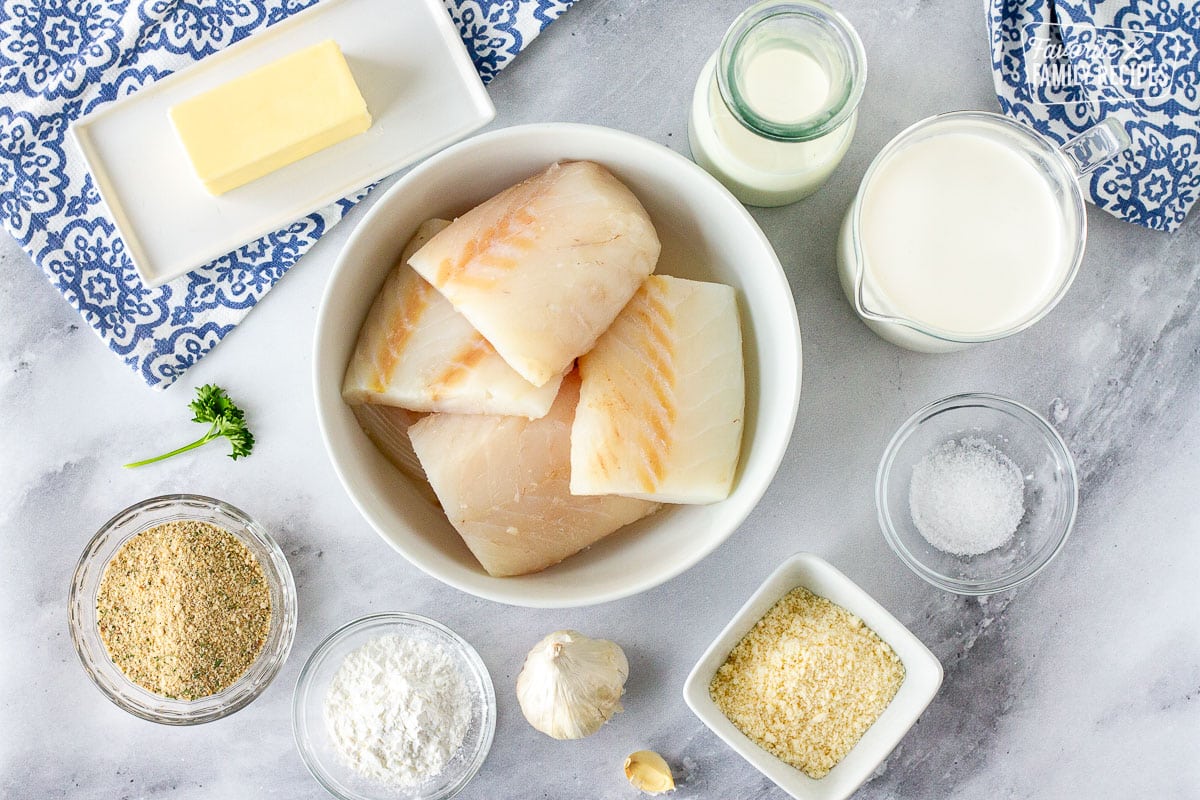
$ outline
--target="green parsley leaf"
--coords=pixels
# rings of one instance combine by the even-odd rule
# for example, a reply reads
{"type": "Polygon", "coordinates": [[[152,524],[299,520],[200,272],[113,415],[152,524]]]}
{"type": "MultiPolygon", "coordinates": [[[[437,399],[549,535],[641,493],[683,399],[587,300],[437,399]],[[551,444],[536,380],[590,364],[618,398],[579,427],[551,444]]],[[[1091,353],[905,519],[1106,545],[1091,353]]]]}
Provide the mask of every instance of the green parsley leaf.
{"type": "Polygon", "coordinates": [[[189,404],[195,422],[212,426],[206,434],[194,442],[158,456],[126,464],[128,468],[141,466],[163,460],[201,446],[215,439],[227,438],[233,447],[230,456],[233,460],[250,455],[254,445],[254,436],[246,426],[243,409],[239,408],[223,389],[213,384],[209,384],[196,388],[197,397],[189,404]]]}

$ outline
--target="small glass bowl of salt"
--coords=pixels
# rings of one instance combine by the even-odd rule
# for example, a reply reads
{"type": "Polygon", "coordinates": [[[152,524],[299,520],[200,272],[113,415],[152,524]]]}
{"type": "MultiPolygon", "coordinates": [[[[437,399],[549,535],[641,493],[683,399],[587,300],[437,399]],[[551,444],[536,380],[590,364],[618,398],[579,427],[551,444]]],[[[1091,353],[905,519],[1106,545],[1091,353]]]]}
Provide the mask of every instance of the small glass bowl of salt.
{"type": "Polygon", "coordinates": [[[921,408],[900,427],[885,450],[877,475],[876,494],[880,526],[889,545],[905,564],[932,585],[963,595],[986,595],[1011,589],[1038,574],[1063,547],[1074,522],[1078,501],[1078,480],[1074,462],[1061,436],[1040,414],[1017,402],[991,394],[971,393],[948,397],[921,408]]]}
{"type": "Polygon", "coordinates": [[[302,669],[293,698],[293,731],[304,763],[317,781],[332,795],[343,800],[447,800],[459,793],[480,769],[490,749],[496,725],[495,691],[486,667],[471,644],[439,622],[414,614],[396,612],[369,615],[342,626],[317,647],[302,669]]]}

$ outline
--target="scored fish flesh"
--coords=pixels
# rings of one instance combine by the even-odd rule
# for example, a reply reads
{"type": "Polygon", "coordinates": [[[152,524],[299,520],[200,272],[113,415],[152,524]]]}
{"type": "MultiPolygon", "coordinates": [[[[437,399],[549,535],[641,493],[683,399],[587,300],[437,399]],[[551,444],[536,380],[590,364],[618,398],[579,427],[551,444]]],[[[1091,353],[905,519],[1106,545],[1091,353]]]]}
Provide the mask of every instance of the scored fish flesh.
{"type": "Polygon", "coordinates": [[[542,385],[565,372],[575,358],[590,350],[657,263],[661,244],[647,213],[633,193],[602,166],[591,162],[554,163],[547,170],[506,190],[463,215],[414,254],[408,263],[450,301],[517,372],[535,385],[542,385]]]}
{"type": "Polygon", "coordinates": [[[549,410],[558,388],[559,376],[537,387],[517,374],[459,312],[405,262],[414,252],[450,223],[444,220],[430,220],[422,224],[386,280],[364,322],[342,386],[345,402],[390,405],[423,412],[483,413],[540,417],[549,410]]]}
{"type": "Polygon", "coordinates": [[[591,352],[580,358],[581,396],[572,431],[572,492],[583,495],[618,494],[670,503],[709,503],[729,496],[739,458],[744,414],[744,379],[741,336],[734,290],[728,286],[657,275],[649,278],[591,352]]]}
{"type": "Polygon", "coordinates": [[[436,503],[436,497],[428,483],[422,467],[414,452],[408,430],[410,426],[426,415],[401,408],[371,404],[351,405],[351,410],[363,431],[379,451],[403,474],[408,477],[422,495],[436,503]]]}
{"type": "Polygon", "coordinates": [[[539,571],[556,563],[660,507],[657,503],[622,497],[581,497],[570,494],[570,429],[579,393],[579,377],[573,372],[563,379],[559,395],[547,416],[537,420],[486,415],[431,414],[409,429],[414,449],[449,520],[487,572],[494,576],[513,576],[539,571]]]}

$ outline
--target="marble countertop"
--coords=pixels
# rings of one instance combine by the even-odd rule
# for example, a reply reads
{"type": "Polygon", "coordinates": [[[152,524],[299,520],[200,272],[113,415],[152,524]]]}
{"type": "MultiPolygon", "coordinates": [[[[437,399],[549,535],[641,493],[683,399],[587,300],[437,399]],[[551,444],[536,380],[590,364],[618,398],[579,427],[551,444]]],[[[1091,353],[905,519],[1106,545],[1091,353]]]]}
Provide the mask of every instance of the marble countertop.
{"type": "MultiPolygon", "coordinates": [[[[821,194],[792,207],[753,211],[787,269],[801,319],[806,372],[798,421],[787,457],[760,506],[727,543],[685,575],[640,596],[592,608],[561,611],[513,609],[452,591],[408,564],[372,532],[341,489],[320,444],[310,387],[311,332],[320,295],[335,256],[370,199],[318,245],[215,352],[166,393],[150,391],[95,339],[9,238],[0,242],[0,650],[0,794],[7,798],[320,798],[291,741],[290,700],[298,670],[320,639],[364,612],[405,610],[432,615],[476,645],[496,683],[500,718],[491,756],[461,798],[633,798],[620,772],[624,755],[645,746],[661,751],[677,768],[680,798],[746,799],[786,797],[692,717],[679,695],[685,675],[707,644],[769,572],[795,550],[816,552],[847,573],[927,643],[945,666],[945,683],[925,715],[856,798],[1200,797],[1200,635],[1196,625],[1200,588],[1200,229],[1194,217],[1173,237],[1139,229],[1092,210],[1089,254],[1071,292],[1047,319],[1015,338],[950,356],[917,355],[882,342],[857,321],[839,291],[833,265],[836,226],[871,156],[898,130],[928,114],[960,108],[995,109],[981,4],[841,1],[863,36],[872,65],[857,135],[844,163],[821,194]],[[101,697],[78,664],[66,626],[66,592],[75,559],[96,528],[118,509],[147,496],[180,491],[210,494],[248,510],[276,534],[296,573],[301,619],[291,659],[260,699],[230,718],[194,728],[167,728],[134,719],[101,697]],[[888,549],[876,525],[872,491],[876,462],[889,435],[918,405],[968,389],[1006,394],[1051,415],[1076,456],[1082,476],[1082,504],[1075,532],[1057,560],[1033,582],[982,601],[947,595],[913,576],[888,549]],[[567,626],[621,642],[632,665],[624,712],[587,742],[556,742],[534,732],[522,719],[511,688],[526,651],[544,632],[567,626]],[[119,464],[193,434],[184,408],[195,384],[224,384],[247,408],[260,443],[251,459],[233,464],[218,446],[150,468],[127,472],[119,464]]],[[[541,36],[491,87],[501,125],[548,120],[591,122],[633,131],[686,154],[686,108],[696,73],[743,2],[584,0],[541,36]]]]}

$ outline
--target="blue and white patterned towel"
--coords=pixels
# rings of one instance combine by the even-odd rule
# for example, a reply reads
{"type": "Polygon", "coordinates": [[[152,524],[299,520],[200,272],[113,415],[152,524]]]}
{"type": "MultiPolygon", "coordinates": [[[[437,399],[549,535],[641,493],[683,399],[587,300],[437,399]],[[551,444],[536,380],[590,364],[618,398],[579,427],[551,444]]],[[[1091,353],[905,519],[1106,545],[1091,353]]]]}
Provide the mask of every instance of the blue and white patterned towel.
{"type": "MultiPolygon", "coordinates": [[[[143,286],[77,150],[67,142],[67,127],[74,119],[315,4],[316,0],[3,0],[0,4],[0,217],[4,226],[90,326],[149,386],[167,387],[222,339],[286,271],[369,190],[361,191],[156,289],[143,286]]],[[[444,0],[485,83],[572,4],[573,0],[444,0]]]]}
{"type": "Polygon", "coordinates": [[[1194,0],[990,0],[989,23],[995,84],[1002,111],[1061,144],[1109,115],[1124,123],[1133,146],[1089,176],[1085,189],[1095,205],[1121,218],[1152,229],[1173,231],[1179,228],[1200,191],[1200,7],[1194,0]]]}

